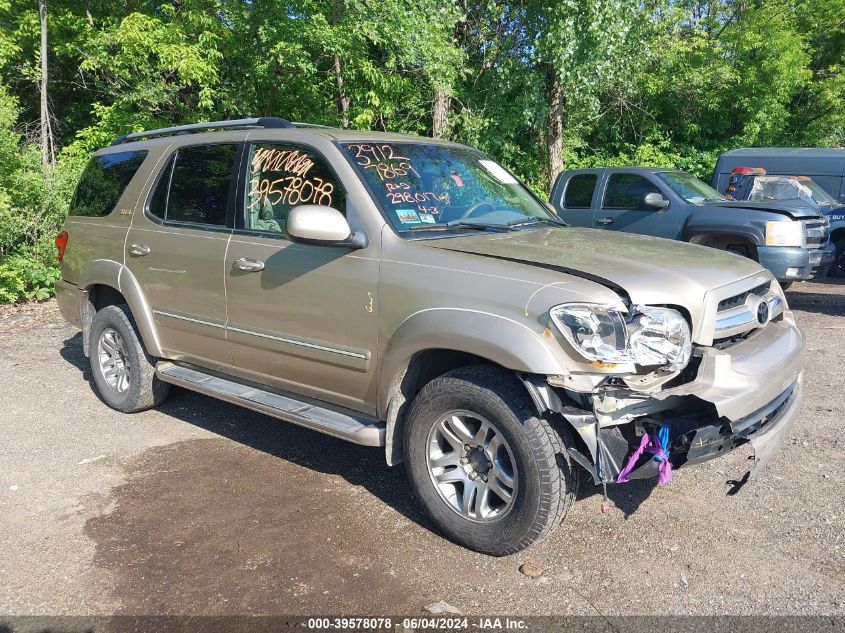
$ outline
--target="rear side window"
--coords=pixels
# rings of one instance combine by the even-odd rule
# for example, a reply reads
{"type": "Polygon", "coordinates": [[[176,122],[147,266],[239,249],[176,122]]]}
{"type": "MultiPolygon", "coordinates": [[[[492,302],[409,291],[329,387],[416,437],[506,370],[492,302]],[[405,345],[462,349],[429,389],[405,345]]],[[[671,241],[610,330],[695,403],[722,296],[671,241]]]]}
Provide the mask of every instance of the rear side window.
{"type": "Polygon", "coordinates": [[[603,208],[613,209],[642,210],[655,211],[654,207],[647,206],[644,202],[645,195],[649,193],[660,193],[659,188],[647,179],[637,174],[615,173],[610,176],[605,193],[603,208]]]}
{"type": "Polygon", "coordinates": [[[564,207],[570,209],[589,209],[591,205],[592,200],[597,180],[597,174],[576,174],[571,177],[566,186],[563,203],[564,207]]]}
{"type": "Polygon", "coordinates": [[[81,176],[71,204],[69,215],[77,216],[100,217],[108,215],[113,211],[125,189],[143,162],[147,154],[145,150],[109,154],[92,158],[86,167],[81,176]]]}
{"type": "Polygon", "coordinates": [[[226,226],[226,216],[234,174],[233,170],[237,151],[237,144],[215,144],[180,148],[165,168],[150,201],[149,209],[152,214],[164,220],[215,226],[226,226]]]}

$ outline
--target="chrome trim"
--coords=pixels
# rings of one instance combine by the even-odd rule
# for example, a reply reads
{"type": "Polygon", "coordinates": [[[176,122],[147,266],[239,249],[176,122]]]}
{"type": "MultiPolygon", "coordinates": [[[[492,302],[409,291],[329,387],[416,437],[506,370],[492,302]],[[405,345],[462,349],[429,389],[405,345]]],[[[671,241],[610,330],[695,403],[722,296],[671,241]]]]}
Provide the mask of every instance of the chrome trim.
{"type": "Polygon", "coordinates": [[[217,328],[224,328],[225,324],[211,322],[164,311],[153,310],[153,314],[190,322],[217,328]]]}
{"type": "Polygon", "coordinates": [[[769,317],[767,322],[763,324],[757,323],[756,312],[756,302],[753,307],[748,301],[740,306],[724,311],[716,320],[714,338],[719,339],[742,333],[753,328],[745,326],[752,324],[756,327],[764,327],[773,319],[783,312],[785,304],[783,299],[778,293],[771,291],[761,299],[769,305],[769,317]]]}
{"type": "Polygon", "coordinates": [[[725,331],[754,322],[756,319],[748,310],[741,311],[743,312],[718,319],[716,323],[716,334],[718,335],[725,331]]]}
{"type": "Polygon", "coordinates": [[[161,380],[241,406],[252,410],[360,445],[380,447],[385,445],[385,428],[375,419],[358,412],[290,393],[267,389],[253,383],[244,382],[233,376],[211,372],[199,367],[167,361],[159,361],[156,366],[156,374],[161,380]]]}
{"type": "Polygon", "coordinates": [[[283,337],[276,336],[249,330],[228,326],[227,329],[233,331],[245,334],[276,341],[316,350],[328,352],[364,360],[368,360],[368,355],[337,348],[320,345],[283,337]]]}

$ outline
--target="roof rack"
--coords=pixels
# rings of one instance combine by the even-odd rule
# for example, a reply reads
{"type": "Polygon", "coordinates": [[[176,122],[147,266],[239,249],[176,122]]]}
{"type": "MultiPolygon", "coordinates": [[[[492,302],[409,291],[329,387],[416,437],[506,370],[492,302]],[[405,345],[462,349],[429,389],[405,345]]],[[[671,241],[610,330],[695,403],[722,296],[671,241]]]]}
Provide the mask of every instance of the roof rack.
{"type": "Polygon", "coordinates": [[[143,138],[153,138],[173,135],[195,133],[215,129],[233,129],[253,127],[268,128],[291,128],[295,125],[284,119],[273,117],[259,117],[198,123],[151,130],[123,135],[117,138],[112,144],[113,146],[143,138]]]}

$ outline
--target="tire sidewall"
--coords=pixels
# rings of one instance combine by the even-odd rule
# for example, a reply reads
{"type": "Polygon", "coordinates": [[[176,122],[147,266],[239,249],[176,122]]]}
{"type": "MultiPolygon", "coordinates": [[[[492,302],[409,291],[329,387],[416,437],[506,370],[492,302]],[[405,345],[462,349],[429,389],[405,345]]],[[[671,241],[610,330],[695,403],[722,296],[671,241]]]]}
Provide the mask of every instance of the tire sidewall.
{"type": "Polygon", "coordinates": [[[122,309],[115,306],[108,306],[97,312],[92,323],[89,338],[90,361],[93,378],[99,395],[104,402],[113,408],[122,411],[132,410],[137,401],[141,390],[141,371],[140,344],[134,329],[122,309]],[[99,338],[103,331],[109,327],[113,328],[123,340],[125,353],[128,359],[130,367],[130,375],[129,388],[121,393],[114,391],[108,384],[100,367],[99,354],[99,338]]]}
{"type": "Polygon", "coordinates": [[[512,549],[531,531],[539,511],[542,496],[539,469],[534,452],[527,436],[524,421],[518,418],[511,407],[491,390],[460,379],[442,378],[435,395],[427,388],[422,391],[412,405],[405,431],[405,457],[414,493],[429,511],[432,518],[441,530],[450,535],[456,535],[461,542],[474,549],[489,552],[496,550],[506,551],[512,549]],[[432,426],[441,420],[446,412],[462,410],[479,414],[495,425],[509,445],[512,453],[518,478],[516,498],[504,516],[487,522],[474,522],[459,515],[443,500],[430,477],[426,460],[427,442],[432,426]],[[443,380],[453,384],[444,389],[443,380]]]}
{"type": "Polygon", "coordinates": [[[845,240],[840,240],[835,243],[835,257],[834,262],[830,269],[829,274],[830,277],[841,278],[845,277],[845,240]]]}

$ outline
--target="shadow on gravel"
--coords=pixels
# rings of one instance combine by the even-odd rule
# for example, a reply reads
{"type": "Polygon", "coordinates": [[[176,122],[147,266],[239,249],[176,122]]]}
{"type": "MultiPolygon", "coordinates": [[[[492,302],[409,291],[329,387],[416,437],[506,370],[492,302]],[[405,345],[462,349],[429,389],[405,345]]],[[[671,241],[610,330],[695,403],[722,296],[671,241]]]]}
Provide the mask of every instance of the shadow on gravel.
{"type": "MultiPolygon", "coordinates": [[[[232,614],[379,613],[387,603],[401,612],[415,613],[426,603],[428,589],[408,586],[408,578],[399,579],[382,554],[385,547],[400,547],[417,557],[424,556],[426,546],[417,526],[396,526],[396,515],[366,492],[329,477],[315,475],[310,468],[341,476],[402,504],[401,477],[386,477],[373,456],[319,439],[312,432],[278,432],[269,424],[247,415],[239,423],[247,430],[229,435],[257,446],[255,451],[223,438],[195,439],[149,449],[126,467],[127,482],[111,491],[109,512],[87,520],[84,532],[95,542],[95,564],[113,576],[112,596],[121,603],[119,614],[232,614]]],[[[234,413],[221,406],[217,412],[201,400],[176,393],[171,414],[183,409],[222,420],[234,413]]]]}
{"type": "MultiPolygon", "coordinates": [[[[387,469],[382,450],[358,446],[176,387],[169,398],[155,411],[207,430],[222,437],[190,440],[149,449],[126,467],[127,482],[111,491],[112,510],[87,521],[85,531],[96,544],[95,564],[114,576],[113,596],[121,602],[120,612],[136,614],[197,613],[378,613],[386,603],[413,614],[431,600],[426,591],[400,583],[381,555],[388,542],[422,558],[434,539],[439,547],[458,548],[429,533],[435,530],[413,498],[402,467],[387,469]],[[397,512],[415,524],[410,525],[397,516],[397,512]]],[[[59,354],[92,382],[88,359],[82,353],[81,334],[66,340],[59,354]]],[[[141,424],[149,413],[132,416],[141,424]]]]}
{"type": "MultiPolygon", "coordinates": [[[[626,519],[632,516],[649,497],[657,485],[656,479],[640,479],[621,484],[608,484],[607,491],[608,497],[612,504],[622,511],[626,519]]],[[[583,472],[576,501],[581,501],[597,495],[602,496],[602,486],[594,484],[590,476],[583,472]]]]}
{"type": "Polygon", "coordinates": [[[789,305],[791,309],[832,316],[845,316],[845,279],[826,279],[814,282],[814,285],[820,285],[830,287],[831,292],[812,292],[802,291],[802,284],[795,284],[785,293],[789,305]]]}
{"type": "Polygon", "coordinates": [[[70,338],[65,340],[60,350],[60,354],[65,361],[74,366],[82,372],[82,376],[93,388],[93,377],[91,373],[89,359],[84,355],[82,347],[82,332],[78,332],[70,338]]]}
{"type": "MultiPolygon", "coordinates": [[[[436,529],[412,497],[403,466],[388,468],[385,462],[383,449],[359,446],[203,395],[174,387],[169,398],[155,410],[212,432],[241,444],[314,471],[343,477],[350,484],[364,488],[411,520],[432,531],[436,529]]],[[[84,378],[96,392],[88,360],[82,352],[81,333],[65,340],[60,352],[62,357],[81,371],[84,378]]]]}

